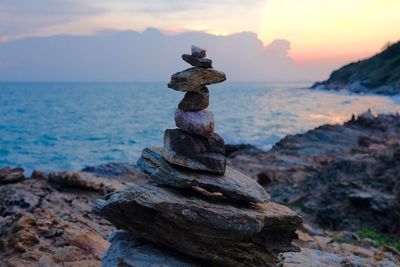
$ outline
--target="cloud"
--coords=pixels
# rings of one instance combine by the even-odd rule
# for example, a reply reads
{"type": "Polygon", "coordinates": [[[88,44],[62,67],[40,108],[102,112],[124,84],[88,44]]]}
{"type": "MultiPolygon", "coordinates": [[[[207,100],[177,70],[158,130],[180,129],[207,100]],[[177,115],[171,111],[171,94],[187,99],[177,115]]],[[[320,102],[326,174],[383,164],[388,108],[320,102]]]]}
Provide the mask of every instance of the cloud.
{"type": "Polygon", "coordinates": [[[208,56],[213,59],[215,68],[226,72],[229,81],[284,81],[319,80],[326,77],[330,71],[332,66],[310,65],[299,64],[293,61],[288,55],[290,44],[287,40],[277,40],[265,47],[254,32],[243,32],[226,36],[220,36],[199,32],[189,32],[173,35],[168,35],[155,28],[151,28],[141,33],[136,31],[101,31],[96,34],[87,36],[59,36],[27,38],[0,43],[0,81],[167,81],[174,72],[190,67],[180,59],[182,54],[189,52],[191,43],[208,49],[208,56]]]}
{"type": "Polygon", "coordinates": [[[27,0],[2,0],[0,3],[0,35],[8,35],[13,36],[33,33],[38,30],[52,25],[65,23],[84,17],[90,16],[104,12],[105,10],[77,0],[41,0],[37,1],[27,0]]]}
{"type": "Polygon", "coordinates": [[[0,5],[0,35],[7,35],[15,37],[34,35],[41,35],[71,33],[79,34],[93,32],[98,28],[131,29],[143,29],[144,25],[152,25],[169,30],[191,29],[200,27],[207,28],[224,28],[228,26],[236,32],[248,28],[254,28],[253,24],[258,23],[254,19],[264,0],[250,0],[246,1],[234,0],[222,0],[218,1],[204,0],[191,1],[183,0],[116,0],[112,1],[100,0],[88,0],[84,1],[76,0],[1,0],[0,5]],[[252,14],[252,19],[239,21],[237,17],[243,17],[244,14],[252,14]]]}

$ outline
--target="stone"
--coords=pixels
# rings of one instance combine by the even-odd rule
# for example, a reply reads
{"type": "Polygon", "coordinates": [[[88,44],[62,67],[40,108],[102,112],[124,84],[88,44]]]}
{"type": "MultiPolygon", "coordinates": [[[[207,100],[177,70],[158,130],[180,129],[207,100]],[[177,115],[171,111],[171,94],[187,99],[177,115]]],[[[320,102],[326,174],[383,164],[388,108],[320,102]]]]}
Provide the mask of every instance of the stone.
{"type": "Polygon", "coordinates": [[[161,187],[150,183],[143,185],[135,185],[123,191],[107,196],[105,200],[98,200],[94,203],[93,211],[107,219],[116,226],[144,239],[205,261],[218,266],[236,266],[240,267],[275,266],[279,260],[280,252],[299,251],[291,242],[298,236],[295,232],[302,220],[297,214],[288,208],[278,204],[270,202],[251,205],[232,205],[223,201],[207,201],[190,193],[192,191],[161,187]]]}
{"type": "Polygon", "coordinates": [[[281,265],[283,267],[287,267],[320,266],[328,267],[349,266],[377,267],[394,267],[398,265],[390,261],[385,260],[379,261],[372,260],[368,258],[356,256],[357,255],[346,256],[342,256],[314,249],[302,248],[300,252],[296,253],[290,252],[283,254],[284,259],[281,265]]]}
{"type": "Polygon", "coordinates": [[[186,111],[200,111],[206,109],[209,105],[209,93],[208,89],[205,87],[198,92],[187,92],[182,100],[177,107],[181,110],[186,111]]]}
{"type": "Polygon", "coordinates": [[[213,84],[220,83],[226,80],[226,76],[224,72],[218,71],[210,68],[210,69],[201,68],[197,67],[193,67],[176,73],[171,76],[171,80],[168,84],[168,87],[175,90],[185,92],[193,91],[198,92],[205,86],[213,84]]]}
{"type": "Polygon", "coordinates": [[[126,183],[111,179],[97,177],[89,173],[82,172],[64,171],[59,172],[53,172],[48,174],[47,179],[50,183],[55,184],[62,187],[71,187],[80,188],[86,190],[108,193],[121,190],[127,186],[128,186],[132,183],[126,183]]]}
{"type": "Polygon", "coordinates": [[[213,193],[217,192],[222,194],[221,198],[233,202],[252,202],[259,203],[268,202],[269,196],[262,186],[259,185],[256,181],[245,175],[227,166],[224,176],[175,168],[162,157],[160,149],[153,149],[147,148],[143,150],[142,155],[138,162],[138,166],[148,175],[150,180],[156,184],[161,185],[184,189],[191,189],[195,186],[202,188],[213,193]]]}
{"type": "Polygon", "coordinates": [[[211,59],[203,58],[197,58],[191,55],[185,54],[183,56],[182,54],[182,59],[186,62],[195,67],[208,68],[212,68],[212,61],[211,59]]]}
{"type": "Polygon", "coordinates": [[[164,149],[172,150],[178,153],[189,157],[193,157],[199,154],[206,153],[216,153],[220,154],[225,155],[225,146],[224,141],[222,137],[215,133],[212,134],[211,137],[207,138],[201,136],[193,135],[183,130],[179,129],[167,129],[164,134],[164,149]]]}
{"type": "Polygon", "coordinates": [[[201,136],[193,135],[180,129],[166,129],[164,136],[164,146],[161,152],[163,156],[169,163],[194,170],[203,171],[207,171],[219,174],[224,174],[226,166],[224,140],[219,135],[214,133],[210,138],[205,138],[201,136]]]}
{"type": "Polygon", "coordinates": [[[183,130],[193,134],[203,136],[207,138],[211,137],[214,132],[214,115],[211,111],[205,110],[200,111],[196,112],[190,112],[184,111],[177,109],[175,113],[175,123],[177,127],[183,130]]]}
{"type": "Polygon", "coordinates": [[[205,171],[222,175],[225,173],[226,167],[226,158],[224,155],[215,153],[207,153],[199,154],[189,158],[188,156],[182,155],[174,151],[166,149],[162,149],[162,156],[170,163],[174,165],[190,169],[190,170],[205,171]]]}
{"type": "Polygon", "coordinates": [[[0,170],[0,184],[4,184],[15,183],[22,181],[24,179],[25,179],[24,173],[24,169],[22,168],[15,168],[5,167],[1,169],[0,170]]]}
{"type": "Polygon", "coordinates": [[[191,48],[191,53],[193,57],[198,58],[202,58],[206,57],[206,50],[196,46],[192,45],[191,48]]]}
{"type": "Polygon", "coordinates": [[[168,250],[164,248],[158,247],[150,243],[138,238],[131,234],[125,231],[117,231],[112,234],[109,239],[111,245],[104,256],[102,266],[107,267],[123,266],[130,267],[157,267],[161,266],[166,267],[199,267],[203,266],[199,261],[185,255],[168,250]]]}

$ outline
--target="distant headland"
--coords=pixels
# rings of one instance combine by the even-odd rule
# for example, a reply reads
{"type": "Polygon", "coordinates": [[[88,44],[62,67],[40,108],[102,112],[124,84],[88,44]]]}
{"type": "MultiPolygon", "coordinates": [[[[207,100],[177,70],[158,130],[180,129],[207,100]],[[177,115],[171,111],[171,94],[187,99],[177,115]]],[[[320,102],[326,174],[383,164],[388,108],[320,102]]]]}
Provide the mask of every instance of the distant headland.
{"type": "Polygon", "coordinates": [[[332,73],[327,81],[317,82],[312,86],[313,89],[336,90],[343,90],[343,89],[358,93],[372,93],[389,95],[400,94],[400,41],[390,45],[382,52],[370,58],[346,65],[332,73]]]}

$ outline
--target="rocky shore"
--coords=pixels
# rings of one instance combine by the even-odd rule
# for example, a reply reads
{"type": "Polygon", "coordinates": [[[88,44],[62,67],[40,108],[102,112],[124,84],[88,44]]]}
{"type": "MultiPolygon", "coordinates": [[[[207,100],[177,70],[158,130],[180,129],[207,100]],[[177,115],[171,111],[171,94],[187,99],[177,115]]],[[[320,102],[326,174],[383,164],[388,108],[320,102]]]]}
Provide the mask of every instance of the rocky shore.
{"type": "MultiPolygon", "coordinates": [[[[291,207],[302,215],[304,222],[297,231],[298,239],[292,243],[302,249],[298,252],[281,253],[281,266],[396,266],[400,263],[399,240],[399,213],[400,119],[399,115],[375,115],[365,113],[341,125],[325,125],[303,134],[287,137],[278,142],[270,151],[265,152],[248,145],[226,145],[227,165],[233,167],[252,177],[266,188],[271,196],[271,200],[291,207]],[[383,241],[367,235],[365,229],[374,230],[388,238],[383,241]]],[[[0,266],[103,266],[118,266],[150,266],[204,266],[211,254],[205,251],[203,259],[183,254],[135,237],[125,231],[119,231],[109,222],[91,211],[96,199],[127,199],[138,193],[131,190],[146,190],[149,177],[133,164],[111,163],[87,168],[79,172],[63,172],[45,173],[36,171],[26,178],[22,168],[4,168],[0,170],[0,266]]],[[[200,190],[206,185],[198,184],[196,194],[208,194],[207,198],[216,198],[203,203],[203,208],[210,204],[218,215],[229,210],[217,210],[220,194],[215,194],[217,190],[200,190]]],[[[238,199],[247,196],[225,189],[220,184],[218,191],[238,199]]],[[[150,219],[146,222],[149,228],[157,233],[159,223],[150,219]]],[[[211,229],[204,242],[208,242],[222,233],[211,229]]],[[[270,213],[276,205],[281,215],[285,208],[272,202],[268,202],[270,213]]],[[[277,245],[284,238],[280,235],[266,242],[277,245]]],[[[173,192],[163,191],[159,198],[166,194],[171,202],[173,192]]],[[[232,238],[232,244],[225,244],[221,248],[240,245],[232,238]]],[[[182,231],[170,228],[167,232],[178,234],[182,231]]],[[[235,215],[243,208],[232,206],[235,215]]],[[[173,211],[164,207],[161,211],[167,213],[173,211]]],[[[296,216],[287,208],[288,216],[296,216]]],[[[176,204],[183,205],[181,198],[176,204]]],[[[152,187],[151,190],[166,190],[152,187]]],[[[143,203],[152,203],[143,198],[143,203]]],[[[280,224],[285,229],[291,227],[280,224]]],[[[246,232],[251,233],[251,227],[246,232]]]]}

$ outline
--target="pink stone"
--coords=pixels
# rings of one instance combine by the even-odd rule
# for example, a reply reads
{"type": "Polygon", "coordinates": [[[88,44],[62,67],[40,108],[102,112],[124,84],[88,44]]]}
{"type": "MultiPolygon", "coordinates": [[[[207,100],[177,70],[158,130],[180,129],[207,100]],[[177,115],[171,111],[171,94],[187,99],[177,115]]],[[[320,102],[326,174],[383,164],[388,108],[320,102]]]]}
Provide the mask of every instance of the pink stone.
{"type": "Polygon", "coordinates": [[[212,136],[214,131],[214,115],[211,111],[205,110],[200,111],[196,112],[191,112],[183,111],[177,108],[175,115],[175,122],[177,127],[187,132],[198,135],[208,138],[212,136]]]}

